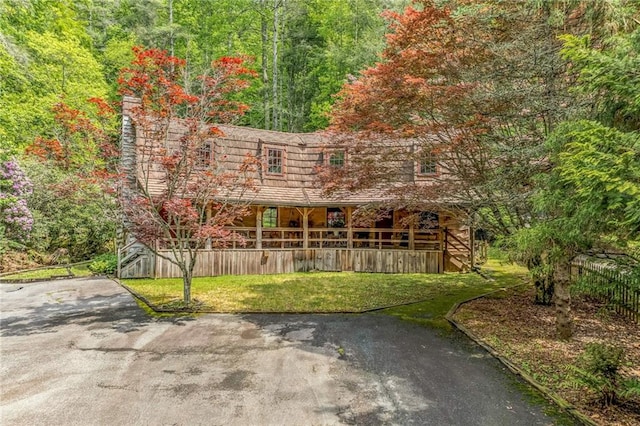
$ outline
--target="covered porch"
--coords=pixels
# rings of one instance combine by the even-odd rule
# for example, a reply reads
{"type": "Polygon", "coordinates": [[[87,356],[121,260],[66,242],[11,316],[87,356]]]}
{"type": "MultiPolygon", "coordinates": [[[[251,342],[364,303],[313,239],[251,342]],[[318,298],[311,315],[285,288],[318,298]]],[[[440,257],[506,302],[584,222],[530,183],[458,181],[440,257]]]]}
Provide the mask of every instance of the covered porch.
{"type": "MultiPolygon", "coordinates": [[[[250,213],[237,225],[227,228],[233,237],[224,241],[224,248],[219,248],[212,240],[199,253],[194,276],[269,274],[314,271],[340,271],[398,273],[437,273],[469,270],[473,264],[474,246],[472,229],[461,224],[458,219],[442,213],[427,212],[421,215],[424,221],[413,222],[404,220],[410,213],[402,211],[394,211],[365,226],[356,224],[353,219],[355,206],[294,207],[254,205],[250,213]]],[[[155,250],[163,256],[155,256],[150,251],[130,259],[122,265],[120,277],[127,278],[146,276],[164,278],[181,276],[179,268],[165,258],[173,255],[158,241],[155,250]]]]}
{"type": "MultiPolygon", "coordinates": [[[[311,271],[340,271],[398,273],[441,273],[447,271],[464,271],[470,269],[474,256],[473,231],[468,227],[462,226],[456,218],[431,212],[422,216],[429,220],[425,223],[403,221],[410,213],[401,211],[394,211],[367,226],[357,225],[353,219],[354,206],[293,207],[255,205],[251,209],[251,213],[235,226],[228,228],[233,237],[225,241],[222,249],[212,240],[199,253],[194,276],[270,274],[311,271]]],[[[122,277],[151,276],[159,278],[181,276],[179,269],[166,258],[149,253],[122,269],[122,277]]],[[[155,249],[165,257],[170,257],[172,253],[159,242],[155,249]]]]}
{"type": "Polygon", "coordinates": [[[311,207],[253,206],[252,213],[235,226],[228,229],[235,233],[228,245],[233,249],[309,249],[314,248],[378,249],[443,251],[446,240],[444,233],[449,232],[447,227],[450,223],[440,224],[448,219],[433,213],[429,213],[430,220],[428,224],[409,224],[402,221],[409,213],[401,211],[389,212],[388,216],[366,225],[356,224],[353,219],[354,207],[311,207]]]}

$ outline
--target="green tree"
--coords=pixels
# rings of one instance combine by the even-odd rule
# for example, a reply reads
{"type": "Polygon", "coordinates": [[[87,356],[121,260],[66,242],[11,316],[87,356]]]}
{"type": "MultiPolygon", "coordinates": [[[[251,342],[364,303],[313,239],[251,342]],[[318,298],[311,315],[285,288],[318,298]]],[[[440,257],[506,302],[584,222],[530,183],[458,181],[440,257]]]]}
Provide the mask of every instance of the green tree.
{"type": "Polygon", "coordinates": [[[563,54],[571,63],[577,75],[576,91],[581,94],[584,104],[590,106],[574,119],[564,123],[548,138],[546,146],[551,169],[548,173],[539,175],[534,200],[538,219],[531,228],[520,230],[515,237],[516,249],[521,256],[540,259],[536,271],[553,279],[556,303],[563,309],[559,309],[558,334],[567,339],[571,334],[569,263],[575,255],[588,249],[627,249],[630,243],[637,242],[640,228],[640,123],[638,119],[640,83],[636,73],[640,63],[640,28],[630,33],[620,33],[605,39],[597,49],[589,45],[590,37],[564,36],[563,54]]]}
{"type": "Polygon", "coordinates": [[[20,147],[30,142],[38,135],[45,135],[53,125],[52,106],[64,98],[67,103],[76,108],[84,108],[86,99],[91,96],[104,97],[108,92],[101,64],[95,58],[91,49],[91,41],[77,16],[72,1],[35,0],[23,1],[8,0],[0,5],[0,69],[9,77],[0,81],[0,134],[5,138],[3,143],[13,147],[20,147]]]}

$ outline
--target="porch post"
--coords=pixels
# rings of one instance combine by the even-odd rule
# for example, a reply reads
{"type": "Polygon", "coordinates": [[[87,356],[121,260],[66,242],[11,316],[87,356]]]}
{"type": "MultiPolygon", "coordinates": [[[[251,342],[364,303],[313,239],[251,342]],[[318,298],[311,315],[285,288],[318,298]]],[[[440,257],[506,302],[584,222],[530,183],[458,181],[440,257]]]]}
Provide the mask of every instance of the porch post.
{"type": "Polygon", "coordinates": [[[261,206],[257,206],[256,211],[256,249],[262,249],[262,219],[263,207],[261,206]]]}
{"type": "Polygon", "coordinates": [[[346,208],[347,231],[347,248],[351,249],[353,248],[353,244],[352,211],[352,207],[350,206],[346,208]]]}
{"type": "Polygon", "coordinates": [[[411,250],[415,250],[415,230],[414,225],[415,224],[411,223],[409,229],[409,236],[408,249],[411,250]]]}
{"type": "MultiPolygon", "coordinates": [[[[277,208],[276,206],[277,212],[277,221],[276,225],[279,229],[283,226],[282,223],[282,215],[283,217],[282,209],[279,205],[277,208]]],[[[284,232],[281,228],[277,233],[280,239],[280,248],[285,248],[285,244],[284,239],[285,237],[284,232]]],[[[285,225],[288,226],[288,223],[285,225]]]]}
{"type": "Polygon", "coordinates": [[[303,249],[306,249],[305,250],[309,248],[309,227],[308,222],[309,212],[310,214],[309,208],[304,207],[306,208],[303,208],[302,216],[303,232],[303,249]]]}
{"type": "Polygon", "coordinates": [[[399,214],[398,210],[394,209],[392,216],[393,221],[392,226],[392,240],[393,248],[398,249],[400,245],[400,240],[398,237],[402,234],[395,231],[400,228],[399,227],[399,214]]]}

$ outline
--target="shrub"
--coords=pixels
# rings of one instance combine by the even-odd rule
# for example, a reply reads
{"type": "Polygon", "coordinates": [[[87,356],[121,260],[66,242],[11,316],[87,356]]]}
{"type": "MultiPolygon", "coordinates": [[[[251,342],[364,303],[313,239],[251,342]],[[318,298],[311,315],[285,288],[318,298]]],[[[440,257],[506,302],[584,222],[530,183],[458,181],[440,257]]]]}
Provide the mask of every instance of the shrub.
{"type": "Polygon", "coordinates": [[[105,253],[94,258],[90,264],[89,263],[89,268],[92,272],[100,274],[115,274],[117,267],[117,255],[110,253],[105,253]]]}
{"type": "Polygon", "coordinates": [[[571,366],[574,376],[570,384],[574,387],[585,386],[596,393],[601,404],[607,406],[621,403],[623,399],[630,399],[640,396],[640,381],[634,378],[626,379],[620,374],[620,369],[624,361],[624,350],[620,347],[598,343],[587,344],[585,351],[579,358],[577,366],[571,366]]]}

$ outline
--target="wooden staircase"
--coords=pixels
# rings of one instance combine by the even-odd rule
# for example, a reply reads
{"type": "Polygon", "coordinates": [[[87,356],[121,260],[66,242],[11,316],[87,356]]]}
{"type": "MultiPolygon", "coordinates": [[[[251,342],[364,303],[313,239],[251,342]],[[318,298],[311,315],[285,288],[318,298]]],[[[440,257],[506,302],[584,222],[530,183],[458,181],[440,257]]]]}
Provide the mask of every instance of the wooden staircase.
{"type": "Polygon", "coordinates": [[[446,227],[443,231],[443,239],[444,247],[443,251],[444,261],[444,270],[451,272],[467,272],[471,271],[473,264],[472,255],[473,251],[470,246],[453,233],[448,231],[446,227]]]}
{"type": "Polygon", "coordinates": [[[155,266],[155,256],[144,244],[134,241],[118,249],[118,270],[117,274],[118,278],[134,278],[153,277],[155,266]]]}

